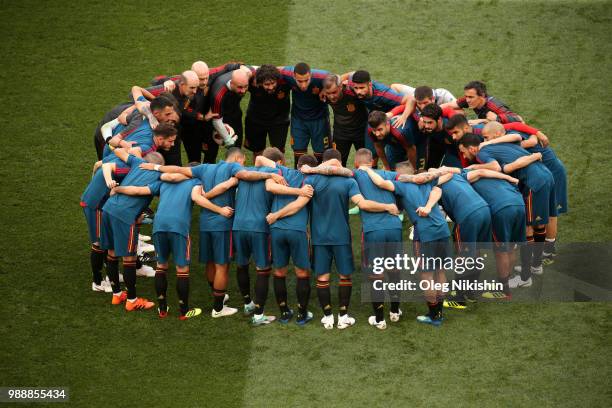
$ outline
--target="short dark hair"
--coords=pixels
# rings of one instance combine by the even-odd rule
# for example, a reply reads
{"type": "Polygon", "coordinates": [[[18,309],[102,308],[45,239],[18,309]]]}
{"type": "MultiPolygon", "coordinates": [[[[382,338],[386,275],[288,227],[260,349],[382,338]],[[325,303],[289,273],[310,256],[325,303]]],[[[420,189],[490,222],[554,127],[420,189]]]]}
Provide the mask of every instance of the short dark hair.
{"type": "Polygon", "coordinates": [[[355,160],[364,161],[372,161],[373,157],[372,151],[366,148],[359,148],[355,153],[355,160]]]}
{"type": "Polygon", "coordinates": [[[285,157],[284,155],[278,148],[274,147],[268,147],[263,150],[262,155],[266,158],[271,160],[275,162],[282,161],[283,161],[285,157]]]}
{"type": "Polygon", "coordinates": [[[260,66],[257,70],[255,74],[255,79],[258,84],[262,84],[266,81],[272,80],[277,81],[280,79],[280,72],[276,66],[269,64],[265,64],[260,66]]]}
{"type": "Polygon", "coordinates": [[[228,149],[227,148],[225,155],[225,159],[227,160],[235,156],[239,156],[244,157],[244,153],[242,151],[239,147],[232,147],[228,149]]]}
{"type": "Polygon", "coordinates": [[[485,83],[481,81],[472,81],[470,82],[464,86],[464,90],[472,89],[476,90],[477,95],[486,97],[487,95],[487,91],[485,83]]]}
{"type": "Polygon", "coordinates": [[[482,141],[482,140],[479,136],[472,133],[467,133],[459,140],[458,145],[462,145],[465,147],[479,146],[482,141]]]}
{"type": "Polygon", "coordinates": [[[302,165],[307,165],[311,167],[316,167],[318,163],[317,159],[312,155],[308,154],[306,154],[299,157],[297,165],[298,170],[302,165]]]}
{"type": "Polygon", "coordinates": [[[376,111],[376,110],[369,113],[368,118],[368,125],[373,128],[380,126],[381,124],[386,122],[387,121],[387,117],[385,113],[381,111],[376,111]]]}
{"type": "Polygon", "coordinates": [[[351,77],[352,82],[361,84],[364,83],[369,83],[371,80],[370,74],[368,71],[364,70],[356,70],[352,75],[352,79],[351,77]]]}
{"type": "Polygon", "coordinates": [[[424,116],[432,119],[437,121],[442,115],[442,108],[438,105],[434,103],[431,103],[427,105],[421,110],[421,116],[424,116]]]}
{"type": "Polygon", "coordinates": [[[294,72],[295,74],[304,75],[310,73],[311,70],[309,65],[308,64],[304,62],[300,62],[294,66],[294,72]]]}
{"type": "Polygon", "coordinates": [[[414,167],[410,161],[404,161],[396,163],[395,169],[400,171],[405,170],[410,174],[414,174],[416,172],[415,171],[414,167]]]}
{"type": "Polygon", "coordinates": [[[159,136],[165,138],[166,138],[177,135],[177,130],[172,123],[159,123],[158,125],[153,131],[154,136],[159,136]]]}
{"type": "Polygon", "coordinates": [[[428,86],[420,86],[416,88],[415,89],[414,94],[414,98],[418,101],[424,100],[425,99],[434,97],[434,92],[432,88],[428,86]]]}
{"type": "Polygon", "coordinates": [[[468,120],[465,115],[460,114],[456,114],[451,117],[448,120],[445,125],[445,129],[450,131],[451,130],[459,126],[466,125],[468,124],[468,120]]]}
{"type": "Polygon", "coordinates": [[[341,160],[341,153],[337,150],[333,148],[328,148],[330,149],[327,149],[323,152],[322,161],[327,161],[333,159],[341,160]]]}
{"type": "Polygon", "coordinates": [[[177,113],[181,111],[178,108],[178,103],[176,99],[172,94],[168,93],[162,93],[155,98],[151,101],[150,106],[151,111],[158,111],[163,109],[171,105],[177,113]]]}

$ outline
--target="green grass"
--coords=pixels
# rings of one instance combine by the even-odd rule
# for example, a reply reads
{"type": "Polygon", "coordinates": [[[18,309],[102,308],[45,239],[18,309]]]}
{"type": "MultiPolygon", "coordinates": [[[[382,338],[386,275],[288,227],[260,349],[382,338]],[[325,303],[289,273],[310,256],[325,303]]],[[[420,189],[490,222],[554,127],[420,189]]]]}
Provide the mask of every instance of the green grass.
{"type": "MultiPolygon", "coordinates": [[[[371,2],[342,0],[333,2],[278,2],[262,4],[250,2],[173,2],[171,7],[157,2],[3,2],[0,17],[4,31],[2,79],[5,111],[0,120],[5,145],[0,149],[2,188],[0,282],[2,305],[0,386],[70,386],[74,406],[220,406],[300,406],[320,404],[339,406],[480,405],[503,406],[609,406],[611,310],[609,304],[481,304],[466,313],[451,312],[442,330],[416,326],[412,317],[423,308],[419,303],[404,306],[405,320],[381,333],[365,324],[371,307],[362,304],[356,287],[352,305],[359,324],[346,332],[325,332],[316,324],[304,328],[273,326],[251,329],[242,317],[213,321],[208,316],[185,324],[172,319],[160,323],[154,313],[128,314],[112,309],[104,295],[90,293],[86,227],[78,203],[95,156],[91,139],[95,125],[105,110],[125,99],[131,84],[145,84],[155,74],[180,72],[198,58],[215,65],[229,60],[286,65],[305,59],[314,67],[340,72],[366,67],[378,81],[443,86],[460,95],[463,84],[472,79],[485,79],[492,94],[505,100],[531,123],[545,130],[568,170],[571,212],[560,220],[562,242],[608,241],[612,238],[608,160],[612,139],[605,135],[611,111],[610,2],[401,1],[371,2]]],[[[198,263],[192,270],[192,304],[208,307],[211,298],[198,263]]],[[[139,292],[153,298],[152,282],[139,279],[139,292]]],[[[352,226],[356,244],[360,225],[354,218],[352,226]]],[[[237,292],[233,281],[230,292],[236,305],[237,292]]]]}

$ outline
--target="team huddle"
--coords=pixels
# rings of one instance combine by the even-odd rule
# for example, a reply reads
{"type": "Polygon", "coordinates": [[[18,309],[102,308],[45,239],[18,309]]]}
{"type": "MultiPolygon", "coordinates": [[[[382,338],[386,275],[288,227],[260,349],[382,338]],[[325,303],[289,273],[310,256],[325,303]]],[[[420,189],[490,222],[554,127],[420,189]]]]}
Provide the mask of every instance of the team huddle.
{"type": "MultiPolygon", "coordinates": [[[[228,64],[212,68],[200,60],[180,75],[155,78],[150,88],[132,87],[130,101],[116,106],[100,120],[94,138],[98,159],[91,179],[81,198],[91,243],[92,290],[112,293],[112,303],[133,311],[156,307],[160,318],[167,318],[170,309],[167,300],[169,260],[175,264],[179,319],[188,320],[203,312],[189,305],[189,278],[192,248],[190,235],[193,203],[199,208],[199,257],[212,292],[212,318],[235,315],[239,310],[226,305],[230,263],[234,262],[243,311],[255,326],[269,324],[277,318],[264,312],[272,276],[280,323],[306,324],[314,318],[309,306],[312,273],[321,310],[323,327],[343,329],[356,324],[349,312],[355,266],[348,213],[360,213],[363,243],[369,248],[388,248],[403,242],[403,215],[410,219],[413,254],[435,259],[477,256],[483,242],[494,248],[498,280],[503,284],[503,291],[458,290],[450,294],[434,288],[423,290],[428,312],[416,317],[418,322],[441,326],[444,307],[464,309],[479,297],[510,300],[512,289],[530,286],[554,258],[558,215],[567,212],[567,178],[565,168],[550,146],[546,135],[532,126],[500,100],[488,94],[484,82],[470,81],[459,99],[445,89],[426,86],[383,85],[363,70],[338,75],[301,63],[291,66],[228,64]],[[137,275],[154,277],[157,303],[137,296],[137,275]],[[295,270],[297,309],[290,309],[286,282],[290,263],[295,270]],[[332,264],[338,275],[337,317],[333,312],[331,294],[332,264]],[[152,246],[138,233],[141,223],[153,222],[152,246]],[[143,249],[155,252],[156,269],[144,265],[143,249]],[[288,132],[295,166],[286,166],[285,146],[288,132]],[[247,91],[251,93],[244,121],[240,101],[247,91]],[[247,168],[242,147],[253,152],[253,165],[247,168]],[[154,196],[160,197],[154,214],[149,208],[154,196]],[[347,168],[351,147],[355,150],[352,169],[347,168]],[[255,283],[251,284],[250,262],[255,263],[255,283]],[[464,113],[471,108],[478,119],[469,120],[464,113]],[[189,163],[183,167],[181,144],[189,163]],[[223,160],[216,160],[223,146],[223,160]]],[[[445,284],[445,270],[423,263],[419,268],[420,279],[445,284]]],[[[385,330],[384,302],[372,301],[373,313],[367,323],[385,330]]],[[[401,319],[400,297],[390,296],[389,319],[394,323],[401,319]]],[[[369,282],[397,280],[397,270],[366,274],[369,282]]],[[[479,281],[477,272],[453,276],[456,281],[479,281]]],[[[362,251],[363,265],[370,265],[375,251],[362,251]]]]}

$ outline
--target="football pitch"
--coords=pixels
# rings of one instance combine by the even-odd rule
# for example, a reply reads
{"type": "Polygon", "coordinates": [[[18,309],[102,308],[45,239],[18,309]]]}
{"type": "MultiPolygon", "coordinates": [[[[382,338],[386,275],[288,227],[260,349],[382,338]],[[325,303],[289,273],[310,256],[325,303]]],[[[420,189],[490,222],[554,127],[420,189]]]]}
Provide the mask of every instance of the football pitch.
{"type": "MultiPolygon", "coordinates": [[[[85,407],[125,406],[196,407],[252,406],[257,407],[314,406],[354,407],[463,406],[611,406],[612,306],[605,303],[540,303],[478,304],[466,311],[449,311],[443,328],[418,326],[413,317],[426,307],[422,304],[402,304],[403,319],[380,332],[366,324],[372,306],[360,302],[359,285],[354,285],[351,311],[358,323],[348,330],[322,330],[315,290],[310,303],[316,319],[305,327],[275,324],[253,328],[242,315],[221,319],[210,319],[211,294],[200,264],[192,264],[190,304],[205,309],[201,318],[183,322],[173,317],[161,322],[155,312],[129,313],[110,305],[109,295],[91,292],[87,230],[79,202],[95,160],[93,130],[105,111],[126,99],[131,85],[147,85],[154,75],[180,73],[200,58],[212,66],[235,60],[253,64],[291,65],[300,61],[339,73],[364,67],[380,82],[443,87],[460,96],[464,84],[476,78],[486,82],[491,94],[505,101],[529,123],[543,130],[568,170],[570,213],[559,219],[560,243],[612,241],[610,138],[612,55],[610,1],[391,1],[161,2],[141,1],[70,2],[25,0],[1,3],[0,18],[3,28],[1,80],[6,103],[2,117],[1,180],[0,294],[1,304],[0,387],[70,387],[70,405],[85,407]]],[[[355,258],[360,260],[360,221],[351,217],[355,258]]],[[[138,291],[150,299],[155,298],[152,279],[138,278],[138,291]]],[[[232,267],[229,305],[239,306],[239,296],[232,267]]],[[[173,274],[169,274],[169,306],[177,313],[173,274]]],[[[266,310],[278,315],[271,289],[266,310]]],[[[295,304],[293,285],[289,286],[289,300],[295,304]]],[[[197,223],[192,224],[192,236],[197,237],[197,223]]],[[[337,306],[335,284],[331,298],[337,306]]]]}

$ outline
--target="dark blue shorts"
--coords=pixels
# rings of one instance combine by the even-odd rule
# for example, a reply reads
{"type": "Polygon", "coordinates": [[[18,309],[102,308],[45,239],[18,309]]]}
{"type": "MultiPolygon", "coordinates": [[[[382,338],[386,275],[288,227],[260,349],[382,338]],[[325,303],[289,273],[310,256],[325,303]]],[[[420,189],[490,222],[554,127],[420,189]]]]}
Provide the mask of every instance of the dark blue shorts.
{"type": "Polygon", "coordinates": [[[389,144],[384,147],[386,157],[389,164],[391,170],[395,170],[396,164],[405,161],[409,159],[403,147],[399,146],[391,145],[389,144]]]}
{"type": "Polygon", "coordinates": [[[451,253],[448,239],[441,239],[439,240],[424,242],[416,240],[413,241],[413,246],[414,256],[419,257],[423,257],[419,265],[419,272],[433,272],[441,270],[446,258],[450,256],[451,253]]]}
{"type": "Polygon", "coordinates": [[[526,224],[529,226],[542,226],[548,224],[549,220],[549,217],[558,215],[557,210],[557,203],[555,193],[554,183],[547,183],[537,191],[533,191],[528,189],[522,194],[525,202],[526,212],[526,224]]]}
{"type": "Polygon", "coordinates": [[[330,147],[330,133],[331,135],[329,119],[330,118],[326,117],[316,120],[307,121],[291,116],[290,130],[291,136],[291,145],[293,150],[302,151],[307,150],[309,142],[310,142],[313,152],[318,153],[323,153],[323,151],[330,147]]]}
{"type": "Polygon", "coordinates": [[[102,223],[102,210],[98,209],[93,209],[84,205],[83,209],[87,224],[88,228],[89,236],[91,243],[99,243],[100,239],[102,223]]]}
{"type": "Polygon", "coordinates": [[[345,245],[313,245],[313,269],[316,275],[321,275],[331,273],[332,260],[333,262],[335,260],[336,269],[340,275],[351,275],[354,271],[354,266],[352,248],[351,244],[345,245]]]}
{"type": "Polygon", "coordinates": [[[364,266],[371,264],[372,260],[377,257],[394,257],[398,254],[402,254],[402,230],[398,228],[399,229],[389,229],[372,231],[363,233],[362,238],[362,261],[364,266]]]}
{"type": "Polygon", "coordinates": [[[168,263],[171,253],[172,255],[176,266],[184,267],[190,265],[191,243],[189,235],[186,237],[178,233],[162,231],[153,234],[153,242],[156,250],[157,262],[161,264],[165,264],[168,263]]]}
{"type": "Polygon", "coordinates": [[[199,261],[202,263],[212,262],[221,265],[229,264],[231,259],[232,231],[200,231],[199,256],[199,261]]]}
{"type": "Polygon", "coordinates": [[[495,250],[501,252],[507,252],[512,251],[515,243],[526,242],[525,206],[514,205],[505,207],[496,212],[492,217],[493,239],[495,243],[495,250]]]}
{"type": "Polygon", "coordinates": [[[114,250],[116,256],[121,257],[136,256],[138,243],[139,225],[135,223],[128,224],[103,211],[102,217],[101,240],[101,248],[108,250],[114,250]]]}
{"type": "Polygon", "coordinates": [[[453,236],[458,252],[468,251],[475,246],[470,244],[477,243],[486,243],[491,242],[492,238],[491,231],[492,231],[490,210],[488,206],[486,207],[482,207],[472,212],[461,224],[455,223],[453,231],[453,236]]]}
{"type": "Polygon", "coordinates": [[[554,181],[554,188],[556,203],[557,214],[562,214],[567,213],[568,209],[567,177],[567,172],[562,162],[558,159],[554,160],[545,161],[544,164],[552,173],[554,181]]]}
{"type": "Polygon", "coordinates": [[[268,233],[245,231],[233,231],[232,234],[233,247],[235,250],[235,258],[236,264],[241,266],[248,265],[252,256],[258,269],[266,269],[270,267],[271,261],[271,256],[270,237],[268,233]]]}
{"type": "Polygon", "coordinates": [[[272,262],[275,268],[282,268],[288,266],[290,257],[293,261],[295,267],[306,270],[310,269],[310,250],[308,237],[306,232],[293,230],[288,230],[277,228],[271,228],[272,262]]]}

